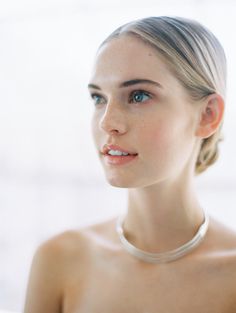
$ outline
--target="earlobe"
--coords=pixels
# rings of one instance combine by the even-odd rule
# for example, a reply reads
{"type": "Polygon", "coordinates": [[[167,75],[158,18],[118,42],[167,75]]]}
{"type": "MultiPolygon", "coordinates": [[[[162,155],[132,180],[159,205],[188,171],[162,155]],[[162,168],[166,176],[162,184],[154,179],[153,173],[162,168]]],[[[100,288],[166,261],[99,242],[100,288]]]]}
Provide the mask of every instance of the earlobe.
{"type": "Polygon", "coordinates": [[[196,135],[197,136],[202,138],[206,138],[210,137],[213,133],[215,133],[217,129],[220,125],[222,121],[224,112],[224,101],[222,97],[218,94],[215,94],[217,93],[209,95],[204,102],[202,109],[201,109],[199,121],[197,126],[196,135]]]}

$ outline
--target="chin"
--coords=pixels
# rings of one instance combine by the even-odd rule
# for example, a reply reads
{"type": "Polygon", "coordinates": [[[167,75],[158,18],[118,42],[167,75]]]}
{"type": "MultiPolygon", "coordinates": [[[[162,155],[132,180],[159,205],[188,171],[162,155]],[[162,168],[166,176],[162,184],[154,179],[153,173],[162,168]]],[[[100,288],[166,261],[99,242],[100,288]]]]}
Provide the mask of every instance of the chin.
{"type": "Polygon", "coordinates": [[[137,177],[122,177],[118,175],[110,176],[112,175],[106,175],[106,180],[111,186],[121,188],[140,188],[145,187],[152,184],[150,181],[151,180],[145,181],[142,179],[138,180],[137,177]]]}
{"type": "Polygon", "coordinates": [[[139,187],[136,182],[131,179],[126,178],[128,177],[122,178],[122,177],[118,175],[110,176],[112,175],[107,175],[106,178],[106,180],[111,186],[121,188],[134,188],[139,187]]]}
{"type": "Polygon", "coordinates": [[[115,179],[107,179],[107,181],[111,186],[121,188],[133,188],[136,186],[134,186],[130,183],[115,179]]]}

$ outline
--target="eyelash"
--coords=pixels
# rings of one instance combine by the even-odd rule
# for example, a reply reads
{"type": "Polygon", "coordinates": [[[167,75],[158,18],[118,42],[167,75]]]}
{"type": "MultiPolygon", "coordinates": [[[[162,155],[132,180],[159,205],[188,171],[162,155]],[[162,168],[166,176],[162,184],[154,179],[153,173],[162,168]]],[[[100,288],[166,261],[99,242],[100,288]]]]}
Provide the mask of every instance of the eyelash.
{"type": "MultiPolygon", "coordinates": [[[[150,99],[152,98],[151,94],[149,92],[142,90],[134,90],[136,91],[132,91],[129,97],[129,103],[141,103],[146,101],[148,100],[140,101],[131,101],[133,100],[135,95],[140,94],[141,94],[148,97],[150,99]]],[[[91,98],[95,101],[95,105],[98,105],[102,103],[98,103],[96,104],[95,98],[97,97],[101,99],[103,99],[103,103],[104,105],[105,98],[102,96],[96,93],[92,93],[91,96],[91,98]]]]}
{"type": "MultiPolygon", "coordinates": [[[[147,92],[143,90],[136,90],[132,92],[129,98],[129,101],[136,103],[140,103],[138,102],[134,101],[130,101],[134,98],[135,95],[140,94],[144,95],[148,97],[150,100],[151,96],[150,93],[147,92]]],[[[145,102],[146,100],[142,101],[139,102],[145,102]]]]}
{"type": "MultiPolygon", "coordinates": [[[[104,97],[103,97],[100,95],[96,93],[92,93],[91,96],[92,100],[94,100],[96,104],[95,98],[97,97],[102,98],[104,99],[102,100],[105,100],[104,97]]],[[[97,105],[98,105],[98,104],[97,103],[97,105]]]]}

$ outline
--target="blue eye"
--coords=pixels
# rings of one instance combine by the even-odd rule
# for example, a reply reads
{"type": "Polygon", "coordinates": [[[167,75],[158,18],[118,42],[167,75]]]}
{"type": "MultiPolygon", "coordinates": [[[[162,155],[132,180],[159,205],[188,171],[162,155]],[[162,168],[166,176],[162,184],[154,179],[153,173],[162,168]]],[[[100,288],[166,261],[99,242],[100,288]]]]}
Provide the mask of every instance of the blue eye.
{"type": "Polygon", "coordinates": [[[143,102],[151,98],[151,95],[150,97],[149,93],[146,92],[141,90],[137,90],[139,91],[135,91],[131,94],[130,101],[133,102],[137,102],[135,103],[143,102]]]}
{"type": "Polygon", "coordinates": [[[103,97],[97,94],[91,94],[91,97],[94,101],[95,105],[96,105],[104,103],[104,101],[105,101],[103,97]]]}

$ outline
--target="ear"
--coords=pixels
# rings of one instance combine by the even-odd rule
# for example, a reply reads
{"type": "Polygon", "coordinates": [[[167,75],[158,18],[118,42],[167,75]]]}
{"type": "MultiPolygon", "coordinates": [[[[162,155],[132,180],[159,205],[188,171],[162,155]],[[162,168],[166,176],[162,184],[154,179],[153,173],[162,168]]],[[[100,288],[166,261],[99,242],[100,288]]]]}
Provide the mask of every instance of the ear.
{"type": "Polygon", "coordinates": [[[218,94],[215,93],[208,96],[204,101],[200,114],[200,119],[199,119],[195,135],[202,138],[206,138],[210,137],[213,133],[215,133],[221,122],[223,118],[224,110],[224,101],[222,97],[218,94]]]}

